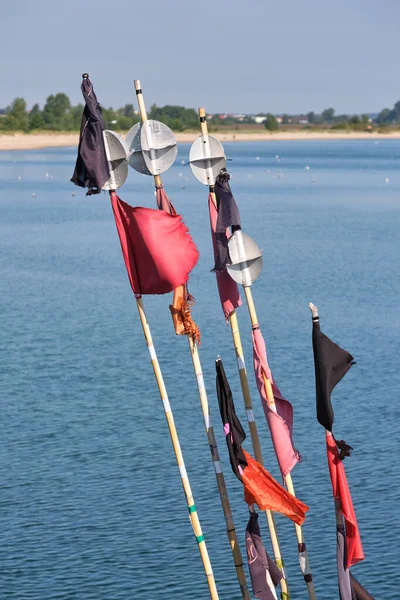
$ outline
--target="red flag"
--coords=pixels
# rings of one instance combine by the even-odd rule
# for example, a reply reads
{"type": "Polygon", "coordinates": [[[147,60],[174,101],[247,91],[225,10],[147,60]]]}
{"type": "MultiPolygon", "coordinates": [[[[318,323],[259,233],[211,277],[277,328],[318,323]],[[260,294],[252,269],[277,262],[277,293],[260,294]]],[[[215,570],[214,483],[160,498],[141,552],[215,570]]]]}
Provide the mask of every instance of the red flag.
{"type": "Polygon", "coordinates": [[[304,521],[306,512],[309,510],[309,507],[284,489],[269,473],[269,472],[256,461],[243,449],[244,454],[247,464],[241,471],[242,480],[245,487],[245,499],[248,504],[252,504],[256,503],[261,510],[269,510],[282,513],[300,526],[304,521]]]}
{"type": "MultiPolygon", "coordinates": [[[[242,304],[237,284],[233,280],[229,275],[225,266],[224,271],[216,272],[217,284],[223,310],[226,320],[228,320],[230,314],[242,304]]],[[[208,200],[210,220],[211,231],[215,260],[218,254],[216,236],[216,227],[218,215],[218,212],[213,201],[211,193],[210,192],[208,200]]]]}
{"type": "Polygon", "coordinates": [[[354,509],[343,464],[339,457],[338,449],[334,437],[330,432],[326,431],[326,439],[328,462],[334,498],[340,502],[340,508],[343,514],[345,521],[346,545],[346,569],[365,559],[354,509]]]}
{"type": "Polygon", "coordinates": [[[199,254],[186,226],[183,222],[180,215],[172,215],[163,211],[139,207],[132,207],[119,199],[115,193],[111,193],[111,201],[122,250],[130,282],[135,295],[139,297],[143,294],[163,294],[169,292],[188,281],[188,275],[197,262],[199,254]]]}
{"type": "Polygon", "coordinates": [[[283,398],[279,389],[273,380],[271,372],[268,365],[265,342],[259,328],[253,329],[252,335],[253,339],[253,352],[254,366],[257,383],[264,411],[269,427],[276,455],[283,478],[290,472],[300,459],[300,454],[294,447],[292,439],[293,415],[293,409],[291,403],[283,398]],[[264,381],[263,372],[271,382],[274,395],[276,409],[276,413],[268,407],[267,398],[264,381]]]}

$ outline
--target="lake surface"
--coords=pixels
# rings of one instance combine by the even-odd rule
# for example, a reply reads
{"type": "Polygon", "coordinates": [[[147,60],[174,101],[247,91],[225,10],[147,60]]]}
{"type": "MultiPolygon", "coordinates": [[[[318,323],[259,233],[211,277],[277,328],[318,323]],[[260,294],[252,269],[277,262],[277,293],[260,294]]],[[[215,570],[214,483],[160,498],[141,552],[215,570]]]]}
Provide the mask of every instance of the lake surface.
{"type": "MultiPolygon", "coordinates": [[[[20,152],[0,152],[0,303],[1,307],[0,592],[1,600],[125,600],[129,599],[198,600],[210,597],[189,520],[167,427],[123,260],[107,195],[88,197],[70,182],[77,150],[69,148],[20,152]]],[[[355,448],[345,464],[367,559],[352,571],[376,599],[398,600],[400,468],[398,459],[400,292],[400,141],[342,140],[226,144],[234,194],[241,210],[243,229],[263,248],[264,271],[252,289],[268,350],[270,367],[282,391],[294,406],[294,440],[303,457],[292,473],[297,495],[311,507],[303,530],[319,600],[337,599],[335,520],[323,430],[315,417],[315,394],[309,301],[318,305],[323,331],[355,356],[357,363],[334,391],[335,435],[355,448]]],[[[186,340],[174,336],[168,307],[172,297],[145,297],[145,306],[169,395],[221,600],[240,600],[186,340]]],[[[201,361],[237,531],[245,557],[244,536],[248,515],[240,484],[231,472],[216,400],[214,363],[217,353],[222,356],[242,424],[247,428],[230,331],[223,318],[216,290],[207,209],[207,189],[194,179],[187,164],[188,145],[181,145],[176,163],[163,177],[167,192],[189,226],[201,255],[191,277],[190,290],[198,302],[192,313],[202,332],[201,361]]],[[[238,312],[257,423],[266,465],[275,477],[280,478],[252,372],[250,323],[245,305],[238,312]]],[[[293,599],[308,598],[297,561],[297,546],[292,522],[278,515],[276,521],[293,599]]],[[[119,196],[131,204],[154,207],[153,181],[132,171],[119,196]]],[[[262,514],[260,524],[266,548],[270,550],[268,527],[262,514]]],[[[244,448],[251,450],[249,435],[244,448]]]]}

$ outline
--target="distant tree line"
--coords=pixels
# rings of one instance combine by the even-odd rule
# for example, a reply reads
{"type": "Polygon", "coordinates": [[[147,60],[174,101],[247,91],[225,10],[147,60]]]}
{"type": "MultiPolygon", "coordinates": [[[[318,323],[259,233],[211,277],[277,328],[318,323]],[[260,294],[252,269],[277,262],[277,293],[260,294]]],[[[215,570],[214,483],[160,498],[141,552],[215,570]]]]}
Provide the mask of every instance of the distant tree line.
{"type": "MultiPolygon", "coordinates": [[[[66,94],[62,93],[48,96],[42,109],[37,103],[28,112],[26,101],[22,98],[16,98],[5,110],[5,114],[0,115],[0,131],[21,131],[28,132],[38,130],[67,131],[79,131],[83,109],[82,103],[72,107],[70,100],[66,94]]],[[[368,115],[335,115],[335,108],[327,108],[319,114],[312,111],[304,115],[292,115],[284,114],[278,118],[271,113],[262,113],[256,116],[265,116],[264,125],[267,130],[273,131],[290,124],[308,128],[323,126],[333,129],[354,129],[364,130],[370,127],[368,115]]],[[[149,118],[161,121],[175,131],[181,131],[191,129],[198,129],[198,113],[193,109],[175,105],[168,105],[161,107],[153,104],[148,114],[149,118]]],[[[103,114],[106,129],[127,130],[141,119],[133,104],[127,104],[119,109],[103,108],[103,114]]],[[[216,114],[210,120],[210,130],[217,130],[219,126],[227,127],[250,124],[254,125],[254,118],[247,115],[224,115],[216,114]]],[[[379,113],[375,124],[381,127],[400,125],[400,101],[394,105],[393,109],[385,108],[379,113]]]]}
{"type": "MultiPolygon", "coordinates": [[[[36,103],[29,112],[26,101],[22,98],[17,98],[5,109],[5,114],[0,117],[0,131],[19,131],[28,132],[36,130],[69,131],[79,130],[84,106],[80,104],[72,106],[70,100],[66,94],[58,93],[48,97],[42,109],[36,103]]],[[[194,109],[171,105],[160,107],[154,104],[148,113],[149,118],[162,121],[172,129],[177,131],[198,127],[198,117],[194,109]]],[[[134,109],[133,104],[127,104],[119,109],[107,108],[102,108],[106,129],[127,130],[140,120],[140,116],[134,109]]]]}
{"type": "Polygon", "coordinates": [[[396,124],[400,122],[400,101],[395,104],[393,109],[385,108],[380,112],[377,118],[377,124],[383,125],[396,124]]]}
{"type": "Polygon", "coordinates": [[[283,114],[281,118],[277,118],[269,112],[264,122],[265,128],[272,131],[278,129],[280,125],[297,124],[301,124],[306,127],[319,126],[327,126],[333,129],[365,129],[369,123],[369,117],[367,114],[357,115],[335,115],[335,108],[329,108],[324,110],[319,114],[312,111],[303,116],[283,114]]]}

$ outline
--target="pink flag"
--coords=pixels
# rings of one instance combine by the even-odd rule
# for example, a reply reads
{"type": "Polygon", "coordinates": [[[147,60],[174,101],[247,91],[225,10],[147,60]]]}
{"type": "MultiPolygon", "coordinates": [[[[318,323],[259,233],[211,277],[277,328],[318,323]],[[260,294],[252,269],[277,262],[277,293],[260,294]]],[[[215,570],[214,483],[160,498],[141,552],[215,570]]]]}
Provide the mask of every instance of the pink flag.
{"type": "Polygon", "coordinates": [[[281,472],[284,478],[289,473],[300,459],[299,453],[294,447],[292,439],[293,415],[293,409],[291,403],[282,397],[281,393],[277,385],[273,381],[271,372],[268,365],[265,342],[258,326],[252,330],[253,344],[253,356],[256,379],[264,411],[270,431],[275,451],[281,472]],[[271,382],[275,400],[276,412],[269,408],[267,402],[267,397],[264,383],[263,372],[271,382]]]}
{"type": "MultiPolygon", "coordinates": [[[[226,320],[228,320],[231,313],[242,304],[237,284],[232,280],[225,267],[224,271],[216,272],[217,284],[223,310],[226,320]]],[[[210,223],[215,260],[217,256],[216,227],[218,213],[212,198],[211,194],[209,194],[208,202],[209,206],[210,223]]]]}

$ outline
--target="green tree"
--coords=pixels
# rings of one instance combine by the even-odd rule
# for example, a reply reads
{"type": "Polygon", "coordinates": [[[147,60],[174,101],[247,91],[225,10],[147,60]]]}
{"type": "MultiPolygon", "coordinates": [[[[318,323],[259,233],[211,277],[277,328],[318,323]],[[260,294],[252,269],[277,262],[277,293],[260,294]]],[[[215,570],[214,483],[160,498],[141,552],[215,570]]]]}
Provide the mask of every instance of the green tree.
{"type": "Polygon", "coordinates": [[[22,131],[28,131],[28,114],[26,108],[26,101],[22,98],[17,98],[13,100],[10,106],[7,107],[6,112],[6,116],[1,119],[2,123],[2,127],[7,130],[22,131]]]}
{"type": "Polygon", "coordinates": [[[329,108],[322,111],[321,115],[323,122],[328,122],[328,123],[332,122],[334,116],[335,110],[334,108],[329,108]]]}
{"type": "Polygon", "coordinates": [[[315,124],[317,122],[316,117],[316,116],[315,112],[312,111],[307,114],[307,119],[309,124],[315,124]]]}
{"type": "Polygon", "coordinates": [[[278,129],[279,125],[277,120],[273,114],[269,113],[268,112],[265,123],[265,128],[270,131],[274,131],[278,129]]]}
{"type": "Polygon", "coordinates": [[[394,109],[391,112],[390,117],[390,121],[395,122],[399,122],[400,120],[400,101],[399,101],[394,105],[394,109]]]}
{"type": "Polygon", "coordinates": [[[283,114],[282,117],[282,124],[289,124],[290,120],[290,118],[288,114],[283,114]]]}
{"type": "Polygon", "coordinates": [[[128,118],[134,119],[136,115],[135,114],[135,110],[133,104],[126,104],[119,112],[125,117],[130,117],[128,118]]]}
{"type": "Polygon", "coordinates": [[[116,126],[118,118],[117,112],[111,107],[107,108],[102,108],[102,113],[106,129],[116,129],[116,126]]]}
{"type": "Polygon", "coordinates": [[[38,129],[42,129],[44,126],[44,120],[40,109],[39,104],[36,103],[32,108],[29,114],[29,130],[38,129]]]}
{"type": "Polygon", "coordinates": [[[78,104],[78,105],[71,107],[71,126],[73,130],[79,130],[81,125],[82,115],[84,108],[83,104],[78,104]]]}
{"type": "Polygon", "coordinates": [[[150,108],[149,118],[162,121],[172,129],[178,130],[193,129],[198,129],[198,117],[196,111],[193,109],[175,105],[168,105],[160,107],[154,104],[150,108]]]}
{"type": "Polygon", "coordinates": [[[391,114],[391,110],[388,108],[384,108],[379,114],[377,118],[377,123],[380,124],[384,124],[389,122],[390,120],[391,114]]]}
{"type": "Polygon", "coordinates": [[[360,123],[360,119],[358,115],[355,115],[351,117],[349,121],[350,125],[359,125],[360,123]]]}
{"type": "Polygon", "coordinates": [[[47,99],[43,111],[43,115],[44,125],[46,129],[59,130],[68,130],[73,128],[73,118],[70,101],[67,95],[63,93],[58,93],[55,95],[50,95],[47,99]]]}

